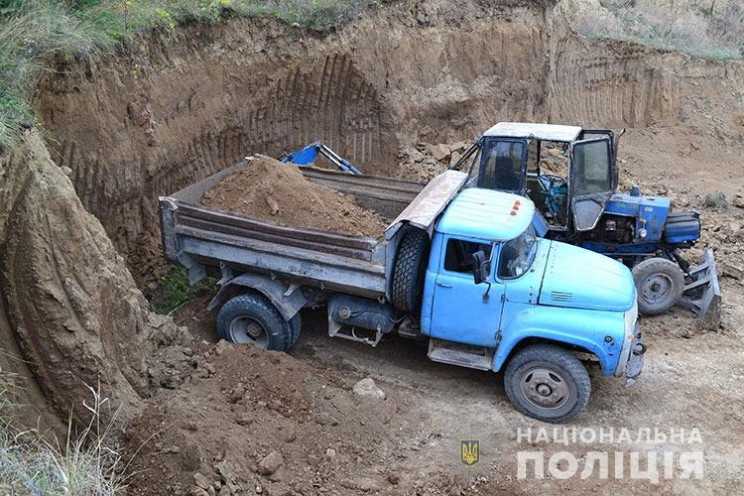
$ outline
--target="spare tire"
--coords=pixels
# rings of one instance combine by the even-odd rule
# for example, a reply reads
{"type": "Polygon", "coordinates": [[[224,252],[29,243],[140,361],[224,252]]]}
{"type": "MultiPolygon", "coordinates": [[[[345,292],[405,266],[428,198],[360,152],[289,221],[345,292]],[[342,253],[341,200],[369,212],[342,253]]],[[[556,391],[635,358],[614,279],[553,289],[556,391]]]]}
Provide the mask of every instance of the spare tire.
{"type": "Polygon", "coordinates": [[[429,256],[430,239],[426,231],[415,228],[410,228],[401,234],[402,237],[398,245],[394,262],[391,289],[392,304],[401,311],[415,312],[419,311],[423,290],[423,280],[429,256]]]}

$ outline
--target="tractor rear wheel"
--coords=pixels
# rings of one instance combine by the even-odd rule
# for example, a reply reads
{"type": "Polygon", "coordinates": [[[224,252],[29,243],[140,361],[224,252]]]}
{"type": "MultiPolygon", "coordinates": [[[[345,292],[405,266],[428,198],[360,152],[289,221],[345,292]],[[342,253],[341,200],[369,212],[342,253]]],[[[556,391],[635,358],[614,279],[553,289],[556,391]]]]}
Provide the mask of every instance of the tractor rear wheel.
{"type": "Polygon", "coordinates": [[[684,274],[677,264],[667,259],[655,257],[643,261],[633,268],[633,273],[638,295],[638,307],[641,314],[648,315],[657,315],[665,312],[675,305],[683,293],[685,284],[684,274]]]}

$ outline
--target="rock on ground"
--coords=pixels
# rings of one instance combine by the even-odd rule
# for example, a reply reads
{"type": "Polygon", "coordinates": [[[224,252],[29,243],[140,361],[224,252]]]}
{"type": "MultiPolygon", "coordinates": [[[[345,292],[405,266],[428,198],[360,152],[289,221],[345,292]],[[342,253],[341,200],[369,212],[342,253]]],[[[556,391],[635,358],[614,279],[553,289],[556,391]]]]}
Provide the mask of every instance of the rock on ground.
{"type": "Polygon", "coordinates": [[[283,463],[283,458],[281,454],[277,451],[273,451],[259,462],[258,469],[258,473],[262,475],[270,475],[276,472],[280,468],[283,463]]]}
{"type": "Polygon", "coordinates": [[[372,378],[365,378],[358,382],[354,385],[353,390],[354,395],[361,397],[383,399],[387,398],[385,392],[380,389],[376,384],[372,378]]]}

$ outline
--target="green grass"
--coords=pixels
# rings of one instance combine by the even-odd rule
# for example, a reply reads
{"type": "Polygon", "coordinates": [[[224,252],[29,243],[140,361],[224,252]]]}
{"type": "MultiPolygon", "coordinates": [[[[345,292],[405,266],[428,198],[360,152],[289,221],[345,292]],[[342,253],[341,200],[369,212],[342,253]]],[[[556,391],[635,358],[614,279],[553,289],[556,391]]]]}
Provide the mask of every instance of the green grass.
{"type": "Polygon", "coordinates": [[[159,314],[168,314],[183,304],[194,299],[215,288],[215,281],[210,278],[206,278],[193,286],[189,285],[187,271],[183,267],[173,266],[168,271],[160,282],[151,299],[152,310],[159,314]]]}
{"type": "Polygon", "coordinates": [[[224,15],[271,16],[293,25],[319,30],[328,30],[352,19],[378,0],[0,0],[0,154],[6,149],[13,149],[24,127],[39,125],[28,98],[38,77],[64,59],[95,56],[99,52],[108,52],[118,45],[130,43],[140,31],[155,30],[168,37],[179,24],[193,22],[211,23],[219,21],[224,15]]]}

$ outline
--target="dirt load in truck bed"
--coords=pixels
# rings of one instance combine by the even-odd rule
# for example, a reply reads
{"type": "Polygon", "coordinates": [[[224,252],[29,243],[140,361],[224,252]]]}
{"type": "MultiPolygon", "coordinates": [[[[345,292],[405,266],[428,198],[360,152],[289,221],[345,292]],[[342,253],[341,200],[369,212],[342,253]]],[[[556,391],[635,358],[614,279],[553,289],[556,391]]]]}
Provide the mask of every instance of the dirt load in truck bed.
{"type": "Polygon", "coordinates": [[[286,225],[320,229],[352,235],[379,237],[384,233],[386,224],[376,213],[363,209],[350,198],[341,193],[305,179],[299,168],[283,163],[271,158],[259,155],[251,161],[247,168],[226,178],[204,194],[202,204],[210,208],[268,220],[286,225]]]}

